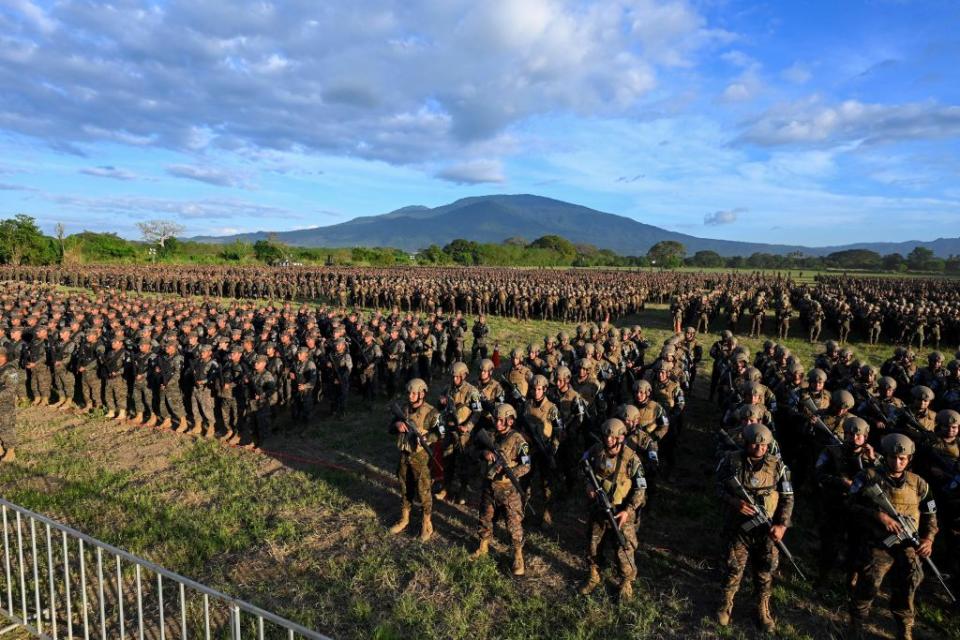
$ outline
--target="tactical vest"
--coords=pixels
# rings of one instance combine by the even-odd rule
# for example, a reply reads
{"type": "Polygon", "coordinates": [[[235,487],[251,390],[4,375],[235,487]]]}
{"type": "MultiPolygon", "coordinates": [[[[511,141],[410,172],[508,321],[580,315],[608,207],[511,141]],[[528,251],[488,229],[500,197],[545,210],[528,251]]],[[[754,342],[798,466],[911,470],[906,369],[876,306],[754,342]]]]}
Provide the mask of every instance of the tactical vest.
{"type": "MultiPolygon", "coordinates": [[[[404,404],[402,408],[403,415],[413,423],[429,443],[434,438],[429,432],[436,422],[437,412],[434,407],[425,402],[412,413],[408,404],[404,404]]],[[[406,453],[414,453],[421,450],[420,444],[414,436],[409,433],[398,433],[397,442],[397,446],[400,451],[406,453]]]]}
{"type": "Polygon", "coordinates": [[[741,483],[746,491],[752,496],[757,503],[762,504],[767,515],[772,519],[779,501],[779,493],[777,489],[781,468],[781,460],[768,453],[764,458],[759,469],[753,470],[748,462],[743,462],[738,472],[741,483]]]}
{"type": "Polygon", "coordinates": [[[639,471],[642,466],[640,461],[635,452],[629,447],[622,447],[620,455],[612,457],[608,456],[603,444],[597,444],[588,452],[590,463],[600,483],[601,487],[607,494],[613,506],[621,506],[629,494],[633,484],[632,479],[639,471]]]}
{"type": "Polygon", "coordinates": [[[528,421],[532,420],[537,422],[542,425],[542,431],[545,438],[550,439],[553,432],[553,420],[558,416],[558,411],[555,405],[545,397],[538,406],[534,400],[527,401],[524,410],[524,415],[528,421]]]}

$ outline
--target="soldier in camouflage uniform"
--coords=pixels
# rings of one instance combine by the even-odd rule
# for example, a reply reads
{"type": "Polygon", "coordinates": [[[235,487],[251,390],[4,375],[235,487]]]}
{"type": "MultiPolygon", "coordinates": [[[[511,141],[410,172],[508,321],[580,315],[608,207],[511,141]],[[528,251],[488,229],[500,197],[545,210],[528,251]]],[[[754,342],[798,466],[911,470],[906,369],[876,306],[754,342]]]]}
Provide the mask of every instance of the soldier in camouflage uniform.
{"type": "Polygon", "coordinates": [[[938,510],[938,520],[946,537],[943,559],[945,571],[951,575],[954,593],[960,592],[960,438],[960,413],[951,409],[942,409],[936,416],[935,437],[926,440],[920,444],[914,466],[916,472],[928,479],[937,502],[938,510]]]}
{"type": "Polygon", "coordinates": [[[829,445],[820,453],[815,466],[815,475],[820,491],[821,508],[818,513],[820,538],[820,548],[816,588],[819,592],[826,587],[830,572],[842,551],[848,592],[856,585],[856,567],[859,538],[857,528],[852,521],[846,502],[848,492],[857,474],[876,463],[877,457],[872,447],[867,443],[870,427],[866,421],[856,416],[846,416],[842,423],[843,443],[829,445]]]}
{"type": "MultiPolygon", "coordinates": [[[[592,446],[584,455],[583,462],[592,468],[614,511],[614,517],[626,543],[625,547],[616,542],[616,555],[621,575],[619,593],[621,600],[629,599],[633,595],[632,584],[637,572],[634,556],[638,545],[635,526],[637,511],[644,506],[647,487],[642,459],[633,448],[624,445],[628,429],[621,420],[614,418],[605,421],[601,426],[603,441],[592,446]]],[[[586,595],[590,593],[600,584],[599,563],[603,539],[608,533],[613,539],[614,529],[598,501],[594,485],[587,479],[586,489],[591,505],[588,515],[588,544],[587,561],[589,569],[588,576],[579,593],[586,595]]]]}
{"type": "Polygon", "coordinates": [[[37,326],[33,339],[26,347],[24,355],[24,364],[28,377],[31,394],[33,398],[33,405],[38,405],[49,402],[51,395],[51,380],[50,369],[48,365],[49,352],[49,345],[47,337],[48,331],[46,326],[37,326]]]}
{"type": "Polygon", "coordinates": [[[443,413],[447,431],[444,436],[443,451],[443,475],[446,486],[436,495],[437,499],[444,499],[449,491],[452,499],[460,504],[465,503],[465,493],[470,479],[470,457],[467,453],[472,430],[476,427],[482,413],[480,392],[468,381],[469,369],[464,362],[455,362],[451,367],[451,382],[439,398],[439,408],[443,413]],[[460,411],[463,407],[468,410],[466,419],[461,419],[460,411]]]}
{"type": "Polygon", "coordinates": [[[108,412],[105,417],[121,420],[126,417],[127,397],[127,382],[126,377],[129,355],[125,347],[122,335],[116,334],[111,341],[111,350],[103,354],[101,358],[101,370],[104,377],[104,387],[105,405],[108,412]]]}
{"type": "Polygon", "coordinates": [[[423,509],[423,519],[419,538],[423,542],[428,541],[433,535],[432,516],[431,472],[430,467],[431,454],[408,427],[407,421],[411,422],[423,437],[427,446],[431,449],[440,436],[438,431],[439,415],[435,408],[426,402],[427,384],[422,379],[414,378],[406,384],[407,400],[400,410],[404,419],[394,416],[389,429],[390,433],[396,435],[396,443],[400,455],[397,474],[400,486],[401,502],[401,515],[399,521],[390,528],[390,533],[398,534],[405,530],[409,524],[413,494],[418,495],[423,509]]]}
{"type": "Polygon", "coordinates": [[[13,461],[15,457],[15,448],[17,444],[16,423],[16,407],[18,390],[21,384],[20,378],[22,374],[18,368],[8,361],[8,353],[6,349],[0,348],[0,448],[2,452],[0,456],[0,461],[13,461]]]}
{"type": "Polygon", "coordinates": [[[220,385],[218,395],[225,432],[222,439],[229,444],[238,444],[241,438],[240,429],[245,416],[246,400],[246,382],[247,374],[242,361],[242,348],[236,344],[230,351],[228,359],[221,365],[220,385]]]}
{"type": "Polygon", "coordinates": [[[530,378],[531,396],[524,404],[522,411],[524,428],[530,437],[533,455],[533,469],[535,473],[531,475],[531,489],[541,494],[543,502],[542,524],[549,526],[552,522],[552,509],[559,486],[557,451],[561,440],[565,435],[558,408],[548,399],[546,393],[550,385],[545,376],[537,375],[530,378]]]}
{"type": "Polygon", "coordinates": [[[852,635],[862,637],[863,625],[867,622],[872,604],[886,575],[892,570],[890,609],[896,622],[899,640],[911,640],[915,616],[914,597],[923,577],[921,559],[930,557],[938,528],[935,503],[926,481],[907,469],[915,451],[914,443],[903,434],[887,434],[880,443],[884,456],[882,465],[867,469],[857,475],[850,489],[850,510],[864,531],[864,543],[861,547],[858,568],[859,577],[850,604],[852,635]],[[901,516],[912,520],[921,540],[918,548],[904,542],[888,546],[884,541],[901,530],[900,523],[880,508],[870,494],[877,490],[881,491],[901,516]]]}
{"type": "Polygon", "coordinates": [[[729,624],[735,597],[748,561],[752,566],[759,624],[767,633],[775,630],[775,622],[770,611],[773,575],[777,567],[779,553],[775,543],[783,538],[790,523],[794,502],[789,470],[780,458],[768,453],[768,448],[773,442],[773,436],[769,429],[759,424],[752,424],[743,431],[745,450],[728,453],[717,469],[717,489],[724,506],[724,575],[722,599],[717,611],[717,620],[721,627],[729,624]],[[739,484],[759,508],[763,509],[772,522],[772,527],[750,526],[757,513],[757,509],[734,492],[733,487],[739,484]]]}
{"type": "Polygon", "coordinates": [[[155,356],[152,343],[148,340],[142,340],[139,344],[139,351],[132,357],[132,370],[131,374],[133,379],[131,385],[134,415],[132,421],[138,424],[142,423],[147,414],[152,414],[147,426],[156,425],[157,415],[153,412],[150,391],[155,363],[155,356]]]}
{"type": "Polygon", "coordinates": [[[189,433],[210,438],[214,437],[216,428],[215,405],[216,399],[215,395],[219,385],[220,366],[218,361],[213,358],[213,345],[205,344],[199,347],[199,356],[191,363],[192,369],[191,379],[194,386],[191,396],[191,413],[193,417],[193,424],[189,433]]]}
{"type": "Polygon", "coordinates": [[[318,373],[315,362],[310,358],[310,350],[304,346],[297,350],[296,359],[292,366],[289,374],[291,381],[291,414],[293,419],[301,423],[308,423],[313,411],[313,391],[318,379],[318,373]]]}
{"type": "MultiPolygon", "coordinates": [[[[525,575],[525,565],[522,553],[524,538],[522,525],[523,515],[523,504],[521,494],[508,477],[493,451],[481,449],[479,453],[483,483],[479,513],[479,545],[473,556],[477,558],[487,555],[494,532],[494,519],[498,508],[503,509],[513,548],[513,574],[519,576],[525,575]]],[[[530,470],[531,465],[529,446],[521,434],[513,429],[517,416],[513,407],[507,404],[498,404],[494,410],[495,428],[494,444],[503,462],[517,479],[523,478],[530,470]]]]}
{"type": "Polygon", "coordinates": [[[276,389],[276,378],[267,370],[268,360],[267,355],[258,355],[254,361],[254,368],[247,378],[247,387],[246,394],[248,402],[250,425],[250,440],[245,446],[250,449],[257,449],[261,447],[264,439],[270,434],[271,422],[271,398],[276,389]]]}
{"type": "Polygon", "coordinates": [[[187,429],[182,393],[180,387],[180,378],[182,374],[183,359],[178,350],[178,345],[174,340],[166,343],[163,354],[157,359],[154,367],[157,416],[160,428],[172,428],[179,433],[187,429]]]}
{"type": "Polygon", "coordinates": [[[488,358],[488,347],[487,343],[489,332],[489,327],[486,323],[485,315],[481,314],[476,321],[472,329],[473,341],[471,352],[471,362],[475,361],[478,355],[482,359],[488,358]]]}

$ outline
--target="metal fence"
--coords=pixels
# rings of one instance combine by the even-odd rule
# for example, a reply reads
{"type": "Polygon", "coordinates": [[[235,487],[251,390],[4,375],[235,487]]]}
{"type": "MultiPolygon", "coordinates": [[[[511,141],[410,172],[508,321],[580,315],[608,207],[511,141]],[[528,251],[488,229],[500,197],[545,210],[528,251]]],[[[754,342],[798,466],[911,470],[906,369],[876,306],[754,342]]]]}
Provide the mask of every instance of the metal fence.
{"type": "Polygon", "coordinates": [[[191,638],[239,640],[243,638],[272,638],[330,640],[323,635],[245,602],[228,596],[5,500],[0,498],[2,512],[3,564],[0,571],[0,612],[38,637],[53,640],[80,638],[117,638],[121,640],[185,640],[191,638]]]}

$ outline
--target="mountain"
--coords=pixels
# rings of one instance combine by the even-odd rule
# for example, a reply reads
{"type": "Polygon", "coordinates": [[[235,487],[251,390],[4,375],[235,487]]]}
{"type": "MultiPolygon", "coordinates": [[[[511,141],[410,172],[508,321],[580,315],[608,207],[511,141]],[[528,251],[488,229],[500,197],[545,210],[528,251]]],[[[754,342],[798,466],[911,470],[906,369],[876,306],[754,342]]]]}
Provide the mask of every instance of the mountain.
{"type": "Polygon", "coordinates": [[[227,243],[237,240],[254,242],[272,236],[289,245],[311,247],[389,246],[415,252],[432,244],[442,246],[457,238],[488,243],[498,243],[509,237],[520,237],[532,240],[545,235],[558,235],[577,243],[587,243],[625,255],[641,255],[659,241],[672,240],[684,243],[689,256],[701,250],[712,250],[723,256],[748,256],[757,252],[784,254],[797,251],[810,255],[822,255],[846,249],[869,249],[883,254],[897,252],[905,255],[918,245],[928,247],[941,258],[960,253],[960,238],[941,238],[931,242],[865,243],[826,247],[755,243],[702,238],[671,231],[626,217],[540,196],[523,194],[469,197],[439,207],[409,206],[381,215],[359,217],[341,224],[282,232],[261,231],[227,236],[200,236],[189,239],[200,242],[227,243]]]}

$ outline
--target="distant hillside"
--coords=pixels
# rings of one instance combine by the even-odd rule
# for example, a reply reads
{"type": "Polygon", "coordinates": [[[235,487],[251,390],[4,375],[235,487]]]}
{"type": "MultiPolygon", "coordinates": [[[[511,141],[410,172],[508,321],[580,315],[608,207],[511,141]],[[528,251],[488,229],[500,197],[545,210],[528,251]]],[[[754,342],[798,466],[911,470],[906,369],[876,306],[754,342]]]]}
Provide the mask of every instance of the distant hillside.
{"type": "Polygon", "coordinates": [[[274,235],[281,241],[294,246],[315,247],[390,246],[413,252],[433,244],[443,246],[458,237],[478,242],[496,243],[510,237],[522,237],[530,240],[553,233],[577,243],[586,243],[624,255],[641,255],[659,241],[674,240],[684,244],[689,255],[702,250],[712,250],[723,256],[747,256],[759,252],[783,255],[795,251],[818,256],[845,249],[869,249],[883,254],[897,252],[906,254],[918,245],[927,247],[942,257],[960,253],[960,238],[940,239],[931,242],[867,243],[815,248],[791,245],[742,242],[702,238],[671,231],[622,216],[598,211],[586,207],[535,195],[495,195],[466,198],[439,207],[409,206],[382,215],[360,217],[340,224],[283,232],[262,231],[228,236],[201,236],[190,239],[201,242],[224,243],[240,240],[253,242],[274,235]]]}

